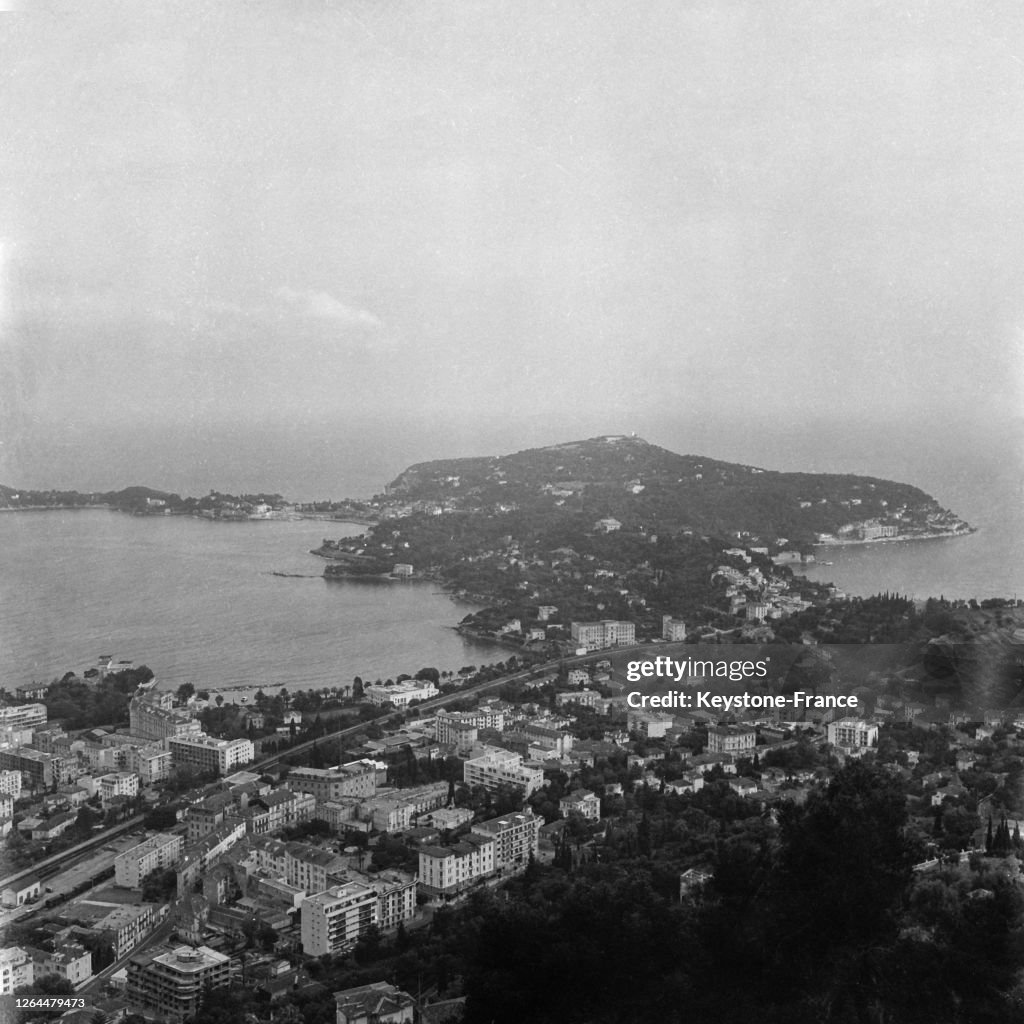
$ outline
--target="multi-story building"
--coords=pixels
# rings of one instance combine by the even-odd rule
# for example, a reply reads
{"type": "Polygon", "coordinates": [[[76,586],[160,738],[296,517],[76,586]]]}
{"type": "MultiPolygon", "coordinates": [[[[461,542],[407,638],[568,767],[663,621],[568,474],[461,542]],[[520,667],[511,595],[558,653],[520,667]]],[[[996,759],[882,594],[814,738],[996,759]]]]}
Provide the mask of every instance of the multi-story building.
{"type": "Polygon", "coordinates": [[[684,641],[686,638],[686,629],[684,620],[674,618],[669,615],[662,616],[662,638],[667,641],[674,642],[684,641]]]}
{"type": "Polygon", "coordinates": [[[460,892],[477,880],[493,873],[495,869],[495,841],[493,837],[470,833],[464,841],[447,847],[425,846],[419,849],[419,885],[426,892],[436,895],[450,895],[460,892]]]}
{"type": "Polygon", "coordinates": [[[202,874],[239,840],[245,835],[244,823],[237,821],[230,821],[220,826],[195,844],[188,844],[178,869],[177,890],[180,893],[188,892],[202,874]]]}
{"type": "Polygon", "coordinates": [[[347,859],[329,850],[323,849],[299,842],[285,844],[285,852],[284,877],[288,884],[299,887],[308,895],[322,892],[329,888],[333,881],[338,881],[343,874],[347,865],[347,859]]]}
{"type": "Polygon", "coordinates": [[[143,879],[155,870],[165,870],[177,863],[184,853],[184,837],[171,833],[159,833],[149,837],[141,843],[118,855],[114,861],[116,885],[136,889],[140,888],[143,879]]]}
{"type": "Polygon", "coordinates": [[[0,996],[12,996],[15,989],[32,985],[34,978],[33,960],[22,947],[8,947],[0,950],[0,996]]]}
{"type": "Polygon", "coordinates": [[[470,808],[442,808],[429,813],[417,820],[417,825],[435,829],[441,832],[455,829],[472,821],[475,812],[470,808]]]}
{"type": "Polygon", "coordinates": [[[229,812],[230,817],[243,821],[248,834],[265,835],[299,822],[310,820],[315,816],[316,800],[312,795],[281,788],[262,796],[258,796],[249,800],[244,808],[229,812]]]}
{"type": "Polygon", "coordinates": [[[602,698],[598,692],[588,689],[576,689],[566,692],[559,692],[556,696],[556,706],[563,707],[572,704],[577,704],[595,710],[601,706],[602,698]]]}
{"type": "Polygon", "coordinates": [[[845,718],[827,724],[827,734],[828,742],[838,747],[848,750],[864,750],[877,745],[879,728],[877,724],[852,718],[845,718]]]}
{"type": "Polygon", "coordinates": [[[198,735],[202,732],[200,723],[187,712],[174,708],[171,704],[173,697],[169,692],[152,691],[142,696],[133,698],[129,706],[130,731],[133,736],[141,739],[155,741],[166,741],[172,738],[198,735]]]}
{"type": "Polygon", "coordinates": [[[753,753],[756,743],[756,729],[739,726],[715,726],[708,729],[707,752],[715,754],[729,754],[735,757],[742,757],[753,753]]]}
{"type": "Polygon", "coordinates": [[[367,985],[334,993],[336,1008],[336,1024],[403,1024],[411,1024],[415,1018],[415,1001],[411,995],[385,981],[367,985]]]}
{"type": "Polygon", "coordinates": [[[374,829],[389,832],[403,831],[411,826],[413,819],[419,815],[441,807],[447,802],[449,784],[444,782],[438,782],[419,787],[396,790],[376,796],[362,805],[361,816],[365,817],[369,815],[374,829]]]}
{"type": "Polygon", "coordinates": [[[137,796],[139,791],[139,778],[136,774],[129,772],[116,772],[99,777],[96,781],[102,804],[106,807],[117,797],[131,798],[137,796]]]}
{"type": "Polygon", "coordinates": [[[93,975],[92,952],[76,942],[61,942],[51,951],[33,948],[28,951],[33,961],[34,972],[36,979],[49,975],[55,975],[67,981],[76,989],[87,982],[93,975]]]}
{"type": "Polygon", "coordinates": [[[197,1013],[202,993],[208,989],[227,985],[231,978],[231,964],[229,956],[204,946],[195,947],[183,946],[173,950],[166,947],[132,957],[127,967],[127,997],[130,1004],[144,1011],[156,1012],[163,1020],[180,1021],[197,1013]]]}
{"type": "Polygon", "coordinates": [[[415,1001],[411,995],[386,982],[371,984],[334,993],[336,1008],[336,1024],[403,1024],[411,1024],[415,1018],[415,1001]]]}
{"type": "Polygon", "coordinates": [[[500,731],[505,728],[505,714],[503,709],[480,708],[472,711],[458,712],[438,711],[435,722],[435,736],[439,743],[457,743],[460,728],[465,726],[500,731]]]}
{"type": "Polygon", "coordinates": [[[359,761],[326,769],[299,767],[291,769],[285,782],[286,786],[293,791],[311,793],[318,802],[337,801],[344,797],[372,797],[376,791],[377,781],[377,769],[371,762],[359,761]]]}
{"type": "Polygon", "coordinates": [[[47,709],[45,704],[39,703],[31,703],[27,704],[0,706],[0,728],[25,729],[34,729],[45,724],[47,720],[47,709]]]}
{"type": "Polygon", "coordinates": [[[493,792],[501,785],[520,786],[524,791],[524,797],[528,798],[533,792],[544,785],[543,771],[539,768],[534,768],[524,765],[521,755],[497,748],[484,748],[480,755],[467,760],[464,766],[464,780],[468,786],[480,785],[493,792]]]}
{"type": "Polygon", "coordinates": [[[603,620],[594,622],[571,622],[570,627],[570,635],[576,646],[591,651],[617,646],[629,645],[635,643],[635,626],[632,622],[613,620],[603,620]]]}
{"type": "Polygon", "coordinates": [[[439,691],[436,685],[429,680],[408,680],[390,685],[371,685],[364,687],[364,696],[375,705],[381,706],[389,702],[398,708],[404,708],[414,701],[422,701],[438,695],[439,691]]]}
{"type": "Polygon", "coordinates": [[[34,789],[50,788],[73,780],[78,775],[75,767],[63,758],[52,754],[44,753],[29,747],[20,747],[12,749],[0,749],[0,768],[21,772],[23,783],[34,789]]]}
{"type": "Polygon", "coordinates": [[[172,738],[167,741],[174,765],[189,764],[201,769],[222,775],[241,765],[251,762],[254,757],[254,747],[252,741],[247,739],[218,739],[200,733],[192,736],[172,738]]]}
{"type": "Polygon", "coordinates": [[[236,809],[235,799],[230,793],[213,793],[212,795],[188,808],[185,815],[188,842],[192,844],[200,840],[225,824],[228,818],[236,809]]]}
{"type": "Polygon", "coordinates": [[[540,829],[543,824],[543,819],[534,815],[532,811],[528,809],[522,812],[511,814],[472,825],[471,834],[494,840],[494,868],[500,870],[525,865],[531,853],[537,854],[540,829]]]}
{"type": "Polygon", "coordinates": [[[108,902],[97,897],[81,900],[74,905],[74,918],[86,925],[91,932],[105,935],[113,949],[116,960],[126,956],[167,915],[168,906],[151,903],[127,904],[108,902]]]}
{"type": "Polygon", "coordinates": [[[599,821],[601,817],[600,810],[600,798],[594,793],[584,789],[577,789],[559,799],[559,809],[564,817],[574,812],[581,814],[587,820],[599,821]]]}
{"type": "Polygon", "coordinates": [[[376,914],[378,927],[385,931],[396,929],[401,922],[409,920],[414,917],[416,910],[417,878],[412,874],[390,869],[372,876],[356,872],[349,872],[352,880],[360,882],[373,890],[377,896],[376,914]]]}
{"type": "Polygon", "coordinates": [[[143,786],[147,786],[167,780],[170,776],[173,762],[171,752],[158,744],[150,744],[142,746],[131,746],[127,748],[126,767],[138,775],[143,786]]]}
{"type": "Polygon", "coordinates": [[[20,799],[22,788],[22,777],[20,771],[4,770],[0,772],[0,793],[9,795],[15,800],[20,799]]]}
{"type": "Polygon", "coordinates": [[[643,738],[654,739],[663,738],[673,726],[674,722],[673,717],[667,713],[652,711],[630,711],[627,715],[627,728],[632,732],[639,733],[643,738]]]}
{"type": "Polygon", "coordinates": [[[303,952],[312,957],[347,951],[356,943],[360,934],[377,922],[378,895],[371,887],[357,882],[347,882],[306,898],[301,905],[301,937],[303,952]]]}

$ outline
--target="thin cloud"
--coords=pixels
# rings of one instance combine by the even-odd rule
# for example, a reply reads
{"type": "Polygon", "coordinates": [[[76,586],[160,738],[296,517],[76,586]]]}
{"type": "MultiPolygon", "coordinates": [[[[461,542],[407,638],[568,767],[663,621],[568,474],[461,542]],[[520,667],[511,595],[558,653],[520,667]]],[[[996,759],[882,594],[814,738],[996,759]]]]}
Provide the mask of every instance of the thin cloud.
{"type": "Polygon", "coordinates": [[[297,290],[287,287],[283,287],[277,290],[276,295],[298,311],[301,315],[316,319],[327,320],[342,324],[379,329],[384,326],[379,318],[368,311],[347,305],[327,293],[308,290],[297,290]]]}

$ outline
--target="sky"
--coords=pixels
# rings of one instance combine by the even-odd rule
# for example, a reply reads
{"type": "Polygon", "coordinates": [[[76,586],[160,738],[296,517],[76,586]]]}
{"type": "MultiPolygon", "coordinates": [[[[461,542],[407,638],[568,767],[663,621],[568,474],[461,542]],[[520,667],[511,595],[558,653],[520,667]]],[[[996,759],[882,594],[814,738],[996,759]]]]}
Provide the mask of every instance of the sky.
{"type": "Polygon", "coordinates": [[[629,430],[672,449],[778,468],[867,472],[923,484],[942,479],[949,458],[978,476],[1019,472],[1024,394],[1024,12],[1018,3],[743,2],[512,0],[449,3],[286,0],[146,3],[8,0],[0,17],[0,483],[90,490],[141,484],[177,490],[275,490],[300,498],[369,494],[415,460],[506,451],[629,430]]]}

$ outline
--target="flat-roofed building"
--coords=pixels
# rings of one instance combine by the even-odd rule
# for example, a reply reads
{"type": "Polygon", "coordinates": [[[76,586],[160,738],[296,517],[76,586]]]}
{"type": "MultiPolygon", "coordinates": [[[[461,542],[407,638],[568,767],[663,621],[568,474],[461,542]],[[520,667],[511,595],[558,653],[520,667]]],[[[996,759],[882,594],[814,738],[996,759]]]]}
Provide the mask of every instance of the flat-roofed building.
{"type": "Polygon", "coordinates": [[[136,774],[129,772],[116,772],[103,775],[97,779],[98,791],[103,805],[107,806],[117,797],[124,797],[131,798],[137,796],[139,792],[139,778],[136,774]]]}
{"type": "Polygon", "coordinates": [[[471,834],[493,839],[495,844],[494,855],[494,866],[498,871],[525,865],[531,853],[537,854],[540,829],[543,824],[543,819],[534,815],[529,809],[522,812],[514,813],[472,825],[471,834]]]}
{"type": "Polygon", "coordinates": [[[184,854],[184,837],[171,833],[159,833],[149,837],[141,843],[118,855],[114,860],[115,874],[115,881],[118,886],[134,889],[141,888],[142,880],[154,870],[165,870],[173,866],[184,854]]]}
{"type": "Polygon", "coordinates": [[[521,755],[498,748],[484,747],[479,755],[467,760],[464,766],[464,780],[468,786],[480,785],[492,792],[496,791],[500,785],[509,785],[521,787],[526,798],[544,785],[543,769],[525,766],[521,755]]]}
{"type": "Polygon", "coordinates": [[[224,775],[239,766],[251,762],[254,757],[254,747],[252,741],[247,739],[220,739],[202,734],[191,736],[168,739],[168,744],[174,765],[188,764],[193,765],[202,770],[224,775]]]}
{"type": "Polygon", "coordinates": [[[302,951],[311,957],[347,951],[354,946],[360,935],[377,922],[378,895],[371,887],[357,882],[347,882],[306,898],[300,907],[302,951]]]}
{"type": "Polygon", "coordinates": [[[39,703],[29,703],[25,704],[0,706],[0,728],[25,729],[34,729],[45,724],[47,720],[47,709],[45,704],[39,703]]]}
{"type": "Polygon", "coordinates": [[[877,724],[862,720],[851,718],[845,718],[827,724],[827,734],[828,742],[838,747],[849,750],[864,750],[877,745],[879,729],[877,724]]]}
{"type": "Polygon", "coordinates": [[[77,768],[65,758],[23,746],[11,749],[0,749],[0,769],[12,770],[20,772],[24,783],[30,788],[49,788],[72,781],[77,777],[77,768]]]}
{"type": "Polygon", "coordinates": [[[116,960],[126,956],[138,945],[167,914],[168,906],[151,903],[116,903],[98,897],[81,900],[73,905],[73,919],[87,926],[90,931],[106,936],[113,949],[116,960]]]}
{"type": "Polygon", "coordinates": [[[611,620],[602,620],[594,622],[571,622],[570,627],[570,634],[577,647],[584,648],[589,651],[618,646],[629,645],[635,643],[635,624],[627,621],[611,620]]]}
{"type": "Polygon", "coordinates": [[[194,947],[183,946],[173,950],[166,947],[132,957],[127,967],[127,999],[132,1006],[159,1014],[162,1019],[180,1021],[197,1013],[204,990],[228,985],[231,977],[231,962],[228,956],[205,946],[194,947]]]}
{"type": "Polygon", "coordinates": [[[438,695],[439,691],[436,685],[428,680],[409,680],[389,685],[369,685],[364,687],[364,696],[375,705],[380,706],[390,703],[399,708],[407,707],[412,701],[423,701],[438,695]]]}
{"type": "Polygon", "coordinates": [[[170,776],[172,765],[172,756],[170,751],[165,749],[160,744],[150,744],[142,746],[131,746],[126,749],[126,767],[139,776],[142,785],[147,786],[167,780],[170,776]]]}

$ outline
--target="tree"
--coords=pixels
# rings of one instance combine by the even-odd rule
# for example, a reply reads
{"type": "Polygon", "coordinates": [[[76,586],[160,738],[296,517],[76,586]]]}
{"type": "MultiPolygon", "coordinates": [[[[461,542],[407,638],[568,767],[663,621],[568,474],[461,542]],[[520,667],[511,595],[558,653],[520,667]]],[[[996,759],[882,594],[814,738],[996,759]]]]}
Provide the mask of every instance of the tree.
{"type": "Polygon", "coordinates": [[[186,704],[190,698],[194,696],[196,692],[195,686],[190,682],[185,682],[178,687],[176,693],[176,700],[178,704],[186,704]]]}
{"type": "Polygon", "coordinates": [[[353,681],[352,694],[353,699],[360,700],[364,698],[364,684],[362,678],[359,676],[355,676],[353,681]]]}

